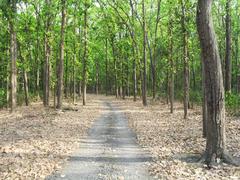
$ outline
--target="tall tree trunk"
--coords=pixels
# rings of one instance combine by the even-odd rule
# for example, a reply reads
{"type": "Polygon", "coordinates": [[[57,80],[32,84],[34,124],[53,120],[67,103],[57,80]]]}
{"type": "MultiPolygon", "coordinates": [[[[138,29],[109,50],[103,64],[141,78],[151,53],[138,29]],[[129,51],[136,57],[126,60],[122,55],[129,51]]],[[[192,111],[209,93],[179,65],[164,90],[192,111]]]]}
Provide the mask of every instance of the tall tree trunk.
{"type": "Polygon", "coordinates": [[[105,59],[106,57],[105,62],[105,71],[106,69],[105,74],[106,72],[105,79],[105,84],[106,82],[105,87],[105,92],[107,97],[108,95],[108,90],[109,86],[108,77],[108,41],[106,38],[105,49],[105,53],[106,55],[105,59]]]}
{"type": "Polygon", "coordinates": [[[18,47],[19,53],[20,58],[23,65],[23,69],[22,67],[23,73],[23,81],[24,87],[25,101],[25,105],[28,106],[29,104],[29,98],[28,85],[28,81],[27,72],[26,70],[24,57],[22,55],[21,47],[20,43],[18,43],[18,47]]]}
{"type": "Polygon", "coordinates": [[[100,94],[99,93],[99,60],[97,60],[96,63],[96,95],[100,94]]]}
{"type": "Polygon", "coordinates": [[[170,42],[169,53],[170,69],[170,75],[169,79],[170,77],[169,88],[169,92],[170,108],[170,112],[173,113],[174,109],[174,73],[175,75],[174,70],[173,53],[173,40],[172,27],[173,29],[172,22],[172,18],[170,18],[169,23],[170,23],[169,26],[169,39],[170,37],[169,44],[170,42]]]}
{"type": "Polygon", "coordinates": [[[82,83],[83,93],[83,105],[86,105],[86,99],[87,83],[87,69],[88,53],[88,44],[87,40],[88,26],[88,7],[87,0],[85,0],[84,5],[85,5],[84,14],[84,48],[83,65],[83,79],[82,83]]]}
{"type": "MultiPolygon", "coordinates": [[[[49,106],[49,96],[50,90],[49,92],[50,86],[49,88],[50,74],[50,50],[51,52],[50,43],[50,29],[51,19],[50,10],[48,9],[46,13],[45,31],[44,44],[44,48],[45,58],[44,67],[43,90],[43,103],[45,107],[49,106]]],[[[47,8],[51,6],[51,0],[45,0],[46,9],[47,8]]]]}
{"type": "MultiPolygon", "coordinates": [[[[10,99],[9,95],[10,97],[9,90],[9,84],[10,80],[9,73],[9,61],[7,61],[7,75],[6,90],[6,97],[7,109],[9,109],[9,104],[10,106],[9,101],[9,97],[10,99]]],[[[9,44],[8,42],[7,53],[7,58],[11,57],[10,56],[10,49],[9,44]]]]}
{"type": "Polygon", "coordinates": [[[137,62],[136,64],[137,58],[137,48],[135,44],[135,33],[134,29],[135,25],[134,20],[135,22],[135,15],[133,2],[134,1],[130,0],[131,13],[132,17],[132,26],[133,26],[131,35],[132,39],[132,45],[133,59],[134,57],[133,64],[133,100],[136,101],[137,99],[137,62]]]}
{"type": "Polygon", "coordinates": [[[184,119],[187,119],[188,113],[189,95],[189,70],[188,53],[188,41],[187,37],[186,20],[186,0],[182,0],[181,2],[182,8],[182,18],[181,22],[183,34],[183,52],[184,70],[184,119]]]}
{"type": "Polygon", "coordinates": [[[62,107],[62,100],[63,82],[64,64],[64,38],[66,22],[66,0],[61,0],[62,12],[61,32],[60,43],[60,58],[58,63],[57,80],[57,104],[56,108],[59,109],[63,108],[62,107]]]}
{"type": "Polygon", "coordinates": [[[225,90],[226,92],[230,92],[231,90],[231,85],[232,75],[231,77],[232,71],[231,54],[231,10],[230,12],[231,6],[231,0],[227,0],[226,5],[226,17],[225,21],[226,25],[226,48],[225,65],[225,90]]]}
{"type": "Polygon", "coordinates": [[[114,75],[115,89],[115,95],[117,99],[118,97],[118,81],[117,77],[118,79],[117,72],[117,63],[116,52],[114,38],[115,38],[114,35],[112,35],[111,40],[112,49],[112,53],[114,61],[114,75]]]}
{"type": "Polygon", "coordinates": [[[224,90],[222,73],[221,62],[218,47],[211,14],[212,0],[198,0],[197,13],[197,28],[199,36],[201,48],[202,56],[202,60],[204,65],[205,83],[204,81],[205,86],[207,101],[207,129],[206,136],[207,140],[205,154],[205,161],[210,168],[213,163],[218,163],[221,159],[227,162],[233,163],[232,159],[227,155],[226,150],[225,125],[225,113],[224,90]]]}
{"type": "Polygon", "coordinates": [[[27,73],[24,67],[23,73],[24,77],[23,75],[24,79],[24,85],[25,99],[25,105],[28,106],[29,104],[29,99],[28,84],[28,80],[27,73]]]}
{"type": "Polygon", "coordinates": [[[157,45],[157,41],[158,27],[160,20],[161,0],[158,0],[157,10],[157,14],[155,27],[154,34],[154,43],[153,52],[154,50],[153,57],[153,80],[152,84],[153,83],[152,87],[153,99],[157,98],[156,97],[156,76],[157,78],[156,71],[156,59],[157,55],[156,51],[157,45]]]}
{"type": "Polygon", "coordinates": [[[40,94],[39,96],[40,90],[40,64],[41,64],[40,61],[40,39],[39,35],[40,25],[40,18],[39,5],[37,5],[36,10],[36,14],[37,18],[36,16],[37,21],[36,25],[37,35],[36,53],[36,64],[37,68],[36,77],[36,89],[37,97],[38,101],[40,98],[40,94]]]}
{"type": "MultiPolygon", "coordinates": [[[[236,30],[237,29],[235,40],[235,53],[237,70],[236,73],[237,91],[239,94],[240,92],[240,65],[239,58],[240,60],[239,53],[239,41],[240,35],[239,37],[240,33],[240,18],[238,15],[237,18],[236,30]]],[[[237,0],[236,7],[236,14],[238,14],[239,10],[239,3],[237,0]]]]}
{"type": "Polygon", "coordinates": [[[75,50],[73,61],[73,104],[77,103],[76,102],[76,86],[75,73],[76,75],[75,69],[76,55],[76,47],[74,47],[74,52],[75,50]]]}
{"type": "Polygon", "coordinates": [[[146,36],[146,28],[145,11],[145,0],[142,0],[142,8],[143,24],[143,78],[142,93],[142,97],[143,105],[146,106],[147,106],[147,59],[146,54],[147,56],[146,49],[146,41],[147,43],[146,36]]]}
{"type": "Polygon", "coordinates": [[[202,125],[203,129],[203,137],[206,138],[207,130],[207,117],[208,119],[207,114],[207,97],[205,85],[205,75],[204,64],[202,61],[202,91],[203,95],[202,100],[202,119],[203,127],[202,125]]]}
{"type": "Polygon", "coordinates": [[[10,104],[11,108],[11,112],[13,112],[15,109],[17,105],[17,69],[16,65],[17,59],[17,46],[16,31],[15,27],[16,28],[15,24],[16,18],[15,19],[16,13],[16,0],[12,0],[10,1],[11,9],[11,16],[9,20],[10,32],[10,50],[11,68],[11,81],[10,95],[10,99],[11,103],[10,104]]]}
{"type": "Polygon", "coordinates": [[[63,78],[65,78],[64,82],[65,80],[64,85],[64,90],[65,98],[68,98],[69,91],[70,87],[69,88],[70,84],[69,79],[68,75],[69,77],[69,72],[68,67],[69,69],[69,65],[68,61],[69,63],[68,51],[66,51],[65,66],[66,67],[65,70],[65,77],[63,78]]]}
{"type": "Polygon", "coordinates": [[[81,97],[82,93],[82,88],[81,81],[79,79],[78,86],[78,96],[81,97]]]}

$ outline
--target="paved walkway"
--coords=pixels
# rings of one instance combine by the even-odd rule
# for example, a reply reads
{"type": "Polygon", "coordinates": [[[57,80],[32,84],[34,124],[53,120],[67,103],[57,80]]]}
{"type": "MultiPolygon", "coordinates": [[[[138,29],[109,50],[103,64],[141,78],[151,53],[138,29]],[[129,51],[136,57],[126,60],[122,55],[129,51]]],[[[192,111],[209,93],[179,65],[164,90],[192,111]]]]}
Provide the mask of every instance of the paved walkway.
{"type": "Polygon", "coordinates": [[[128,122],[124,114],[115,107],[106,101],[104,104],[107,110],[105,114],[100,119],[95,122],[93,126],[89,131],[88,139],[83,140],[78,151],[71,156],[65,168],[60,172],[47,179],[54,180],[103,180],[113,180],[117,179],[122,180],[145,180],[152,179],[147,172],[146,162],[151,160],[150,156],[146,154],[136,142],[136,135],[128,128],[128,122]]]}

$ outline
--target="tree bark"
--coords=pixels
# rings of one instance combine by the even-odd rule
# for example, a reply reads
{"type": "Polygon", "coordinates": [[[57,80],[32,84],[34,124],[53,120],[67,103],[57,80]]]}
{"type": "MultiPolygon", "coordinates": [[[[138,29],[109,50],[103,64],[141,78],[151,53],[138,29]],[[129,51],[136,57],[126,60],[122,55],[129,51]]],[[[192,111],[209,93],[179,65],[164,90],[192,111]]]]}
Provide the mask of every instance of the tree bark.
{"type": "Polygon", "coordinates": [[[153,99],[157,98],[156,97],[156,76],[157,78],[156,71],[156,59],[157,55],[156,51],[157,45],[157,37],[158,29],[158,25],[160,21],[160,16],[161,4],[161,0],[158,0],[157,10],[157,14],[155,27],[154,34],[154,45],[153,49],[154,53],[153,58],[153,81],[152,79],[153,83],[152,81],[153,85],[152,84],[153,88],[152,86],[153,99]]]}
{"type": "Polygon", "coordinates": [[[96,63],[96,95],[100,94],[99,93],[99,60],[97,60],[96,63]]]}
{"type": "Polygon", "coordinates": [[[227,92],[231,92],[231,85],[232,75],[231,77],[232,71],[231,53],[231,16],[230,12],[231,14],[230,8],[231,10],[231,0],[227,0],[226,5],[226,17],[225,21],[226,25],[226,48],[225,65],[225,91],[227,92]]]}
{"type": "Polygon", "coordinates": [[[146,28],[145,11],[145,0],[142,0],[142,8],[143,24],[143,78],[142,82],[143,80],[142,89],[142,97],[143,105],[146,106],[147,106],[147,59],[146,54],[147,56],[146,49],[146,28]]]}
{"type": "Polygon", "coordinates": [[[169,92],[170,108],[170,112],[173,113],[174,109],[174,73],[175,75],[174,70],[173,53],[173,42],[172,27],[173,29],[172,22],[172,18],[170,18],[169,23],[170,23],[169,26],[169,38],[170,38],[169,42],[170,42],[169,49],[169,53],[170,69],[170,73],[171,71],[170,77],[169,88],[169,92]]]}
{"type": "Polygon", "coordinates": [[[66,0],[61,0],[62,12],[61,32],[60,43],[60,58],[58,63],[57,84],[57,109],[61,109],[62,107],[62,98],[63,86],[63,82],[64,64],[64,38],[66,22],[66,0]]]}
{"type": "Polygon", "coordinates": [[[37,70],[36,75],[36,88],[37,98],[39,101],[40,97],[40,86],[39,88],[40,84],[40,63],[41,65],[40,60],[40,39],[39,35],[40,27],[40,12],[39,12],[40,10],[39,5],[36,5],[36,7],[35,11],[37,23],[36,24],[37,37],[36,48],[36,66],[37,70]]]}
{"type": "Polygon", "coordinates": [[[226,152],[225,123],[225,113],[224,90],[222,72],[221,63],[216,37],[213,24],[211,13],[212,0],[198,0],[197,13],[197,28],[199,36],[201,48],[202,57],[202,61],[204,65],[204,69],[205,79],[204,83],[206,92],[207,104],[207,129],[206,136],[207,140],[204,160],[210,168],[213,163],[219,163],[219,158],[229,162],[229,157],[226,152]]]}
{"type": "Polygon", "coordinates": [[[11,8],[11,13],[9,21],[10,31],[10,51],[11,67],[11,71],[10,94],[10,98],[11,104],[10,102],[11,112],[13,112],[14,111],[17,105],[17,69],[16,65],[17,59],[17,44],[15,24],[16,18],[15,20],[16,10],[16,2],[15,0],[11,0],[10,2],[11,8]]]}
{"type": "Polygon", "coordinates": [[[84,14],[84,48],[83,65],[83,79],[82,83],[83,93],[83,105],[86,105],[86,99],[87,83],[87,68],[88,52],[88,44],[87,40],[88,28],[88,5],[86,0],[84,4],[85,5],[84,14]]]}
{"type": "Polygon", "coordinates": [[[118,83],[117,68],[117,60],[116,55],[117,57],[116,53],[115,44],[114,40],[115,38],[113,34],[111,38],[112,52],[114,63],[114,75],[115,89],[115,95],[117,99],[118,97],[118,83]]]}
{"type": "Polygon", "coordinates": [[[105,49],[105,56],[106,54],[105,61],[105,71],[106,69],[105,74],[106,72],[105,77],[105,84],[106,82],[105,87],[105,92],[107,97],[108,95],[108,91],[109,85],[108,78],[109,80],[108,75],[108,41],[106,38],[105,49]]]}
{"type": "MultiPolygon", "coordinates": [[[[49,105],[49,96],[50,90],[49,92],[50,86],[49,88],[50,74],[50,51],[51,51],[49,39],[50,39],[50,26],[51,22],[50,11],[49,8],[46,13],[45,31],[44,44],[44,48],[45,58],[44,67],[43,90],[43,103],[45,107],[48,107],[49,105]]],[[[51,0],[45,0],[46,8],[47,8],[51,6],[51,0]]]]}
{"type": "Polygon", "coordinates": [[[207,117],[208,119],[207,114],[207,97],[205,85],[205,76],[204,63],[202,63],[202,91],[203,95],[202,100],[202,121],[203,125],[202,123],[203,131],[203,137],[206,138],[207,130],[207,117]]]}
{"type": "Polygon", "coordinates": [[[20,43],[18,43],[18,47],[19,53],[20,58],[23,65],[22,72],[23,70],[23,79],[24,89],[25,101],[25,105],[28,106],[29,104],[29,96],[28,85],[28,81],[27,72],[26,70],[24,57],[22,55],[21,47],[20,43]]]}
{"type": "Polygon", "coordinates": [[[188,53],[188,40],[187,36],[186,21],[186,4],[185,0],[183,0],[181,1],[182,9],[182,18],[181,22],[183,34],[183,52],[184,70],[184,119],[187,119],[188,113],[189,95],[189,70],[188,53]]]}
{"type": "Polygon", "coordinates": [[[134,24],[135,17],[133,1],[132,0],[128,1],[130,2],[131,11],[132,19],[132,26],[133,26],[131,35],[132,39],[132,45],[133,59],[134,57],[133,64],[133,98],[134,102],[137,101],[137,62],[136,64],[137,58],[137,54],[138,56],[137,49],[137,45],[135,45],[135,33],[134,29],[135,23],[134,24]]]}

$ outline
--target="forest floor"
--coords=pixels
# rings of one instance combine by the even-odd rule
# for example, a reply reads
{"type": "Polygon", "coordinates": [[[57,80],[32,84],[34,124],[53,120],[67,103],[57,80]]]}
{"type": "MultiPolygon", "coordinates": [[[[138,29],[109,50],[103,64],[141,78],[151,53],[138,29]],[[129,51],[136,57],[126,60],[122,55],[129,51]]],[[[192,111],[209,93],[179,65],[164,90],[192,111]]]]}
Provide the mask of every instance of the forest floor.
{"type": "Polygon", "coordinates": [[[92,95],[88,97],[88,106],[83,107],[79,101],[77,105],[70,105],[69,103],[65,102],[63,107],[67,110],[62,112],[58,112],[53,109],[44,109],[42,103],[33,103],[28,107],[19,107],[15,113],[11,114],[6,110],[0,110],[0,179],[6,180],[21,179],[26,180],[39,179],[43,179],[53,172],[61,168],[66,161],[69,155],[78,148],[80,143],[79,141],[86,136],[87,129],[92,125],[93,121],[99,117],[104,110],[101,101],[101,100],[92,95]]]}
{"type": "MultiPolygon", "coordinates": [[[[152,154],[153,160],[149,167],[150,174],[159,179],[202,179],[217,180],[221,179],[225,180],[234,179],[240,179],[240,167],[234,167],[226,164],[222,164],[209,170],[207,169],[205,165],[196,163],[196,157],[204,152],[205,146],[205,141],[202,137],[202,123],[201,108],[197,107],[189,110],[189,116],[187,120],[183,120],[183,105],[179,103],[175,103],[175,110],[173,114],[170,114],[169,106],[163,102],[151,102],[148,107],[143,107],[141,101],[133,102],[131,98],[125,101],[119,100],[115,100],[115,102],[125,113],[129,121],[129,125],[133,128],[137,135],[139,144],[152,154]]],[[[226,124],[227,150],[237,157],[240,157],[240,117],[227,117],[226,124]]]]}
{"type": "MultiPolygon", "coordinates": [[[[200,154],[204,151],[205,145],[205,141],[202,137],[202,132],[201,109],[197,107],[193,109],[189,110],[189,116],[187,120],[183,120],[183,109],[180,103],[175,103],[175,110],[174,114],[170,114],[168,105],[163,102],[151,102],[148,107],[143,107],[141,101],[133,102],[132,99],[121,100],[117,100],[113,97],[95,96],[90,94],[87,106],[83,107],[79,101],[77,106],[65,102],[66,111],[62,112],[57,112],[53,109],[48,110],[42,107],[42,103],[34,103],[29,107],[19,107],[15,113],[11,114],[4,110],[0,110],[0,179],[43,179],[57,170],[61,169],[70,155],[79,148],[79,146],[86,137],[88,129],[93,126],[93,122],[101,117],[106,111],[103,105],[103,101],[110,102],[115,107],[119,107],[118,111],[125,114],[128,120],[130,127],[136,132],[138,142],[144,150],[148,151],[154,159],[149,165],[149,173],[158,179],[240,179],[240,168],[223,164],[207,171],[206,165],[193,163],[192,155],[200,154]]],[[[227,149],[235,156],[240,157],[240,117],[227,117],[227,149]]]]}

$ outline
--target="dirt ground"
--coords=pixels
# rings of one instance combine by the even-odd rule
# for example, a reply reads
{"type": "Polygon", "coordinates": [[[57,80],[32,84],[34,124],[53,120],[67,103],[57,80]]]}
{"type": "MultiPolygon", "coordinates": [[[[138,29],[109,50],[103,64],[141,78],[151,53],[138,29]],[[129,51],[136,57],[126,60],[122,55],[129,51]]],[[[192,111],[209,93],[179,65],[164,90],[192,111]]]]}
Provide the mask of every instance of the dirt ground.
{"type": "MultiPolygon", "coordinates": [[[[57,170],[61,169],[66,161],[70,154],[76,150],[83,139],[86,135],[87,129],[92,126],[93,121],[106,111],[101,103],[107,98],[102,96],[98,97],[92,95],[88,97],[88,102],[87,106],[83,107],[80,102],[75,106],[65,103],[63,107],[70,107],[69,110],[60,113],[50,109],[44,109],[41,103],[34,103],[29,107],[22,107],[18,108],[16,113],[10,114],[5,110],[0,110],[0,179],[22,179],[26,180],[31,179],[43,179],[57,170]],[[72,108],[79,111],[71,111],[72,108]]],[[[153,161],[149,166],[149,172],[158,179],[240,179],[240,168],[223,164],[208,171],[206,166],[202,164],[193,163],[191,156],[196,154],[200,154],[204,151],[205,145],[205,141],[202,137],[201,109],[197,108],[189,111],[189,117],[186,121],[183,118],[182,104],[176,103],[174,114],[170,114],[168,105],[162,102],[156,102],[152,103],[147,107],[143,107],[140,100],[134,103],[132,99],[122,100],[117,100],[113,97],[107,97],[108,101],[112,101],[113,106],[119,106],[121,112],[125,113],[129,121],[129,125],[136,133],[139,144],[153,156],[153,161]]],[[[235,156],[240,157],[240,117],[228,117],[226,122],[227,128],[227,149],[235,156]]]]}
{"type": "Polygon", "coordinates": [[[68,109],[64,112],[57,112],[53,109],[48,110],[43,108],[42,103],[33,103],[28,107],[19,107],[15,113],[11,114],[5,110],[0,110],[0,179],[8,180],[19,179],[27,180],[30,179],[43,179],[50,174],[61,167],[69,155],[77,148],[81,140],[86,134],[87,130],[91,125],[94,120],[98,118],[103,111],[102,107],[102,103],[99,99],[92,95],[88,97],[88,104],[84,108],[79,100],[78,105],[71,105],[68,103],[64,103],[64,107],[68,109]]]}
{"type": "MultiPolygon", "coordinates": [[[[125,113],[128,118],[130,126],[131,126],[137,134],[139,143],[151,153],[153,157],[153,162],[149,167],[150,173],[158,179],[216,179],[240,179],[240,168],[223,164],[210,170],[207,170],[206,166],[202,164],[193,163],[194,161],[193,157],[197,157],[196,155],[202,154],[205,148],[205,141],[202,137],[202,132],[201,109],[197,108],[189,110],[189,118],[186,120],[183,119],[183,109],[181,104],[177,103],[175,105],[175,109],[174,114],[170,114],[169,106],[163,102],[156,102],[152,103],[147,107],[143,107],[140,100],[135,103],[131,100],[122,101],[122,99],[114,102],[118,104],[125,113]]],[[[227,117],[226,125],[227,135],[227,149],[235,156],[240,157],[240,117],[227,117]]]]}
{"type": "Polygon", "coordinates": [[[129,128],[127,119],[123,112],[119,110],[117,106],[112,105],[111,99],[104,99],[105,109],[105,113],[93,123],[92,127],[89,130],[88,137],[81,143],[79,147],[70,157],[63,169],[49,177],[45,180],[153,180],[148,171],[147,165],[151,160],[151,156],[147,153],[137,144],[137,140],[134,132],[129,128]]]}

